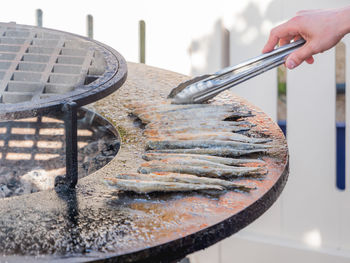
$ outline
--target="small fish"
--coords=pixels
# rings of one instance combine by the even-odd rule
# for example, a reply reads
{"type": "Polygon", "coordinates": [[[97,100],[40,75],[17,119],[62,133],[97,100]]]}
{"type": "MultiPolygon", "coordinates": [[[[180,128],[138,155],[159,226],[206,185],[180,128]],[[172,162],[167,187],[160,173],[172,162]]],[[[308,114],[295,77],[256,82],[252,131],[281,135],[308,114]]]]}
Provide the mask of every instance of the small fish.
{"type": "Polygon", "coordinates": [[[208,155],[192,154],[179,154],[173,153],[175,154],[167,153],[145,153],[142,157],[143,159],[147,161],[156,160],[161,160],[171,158],[182,158],[187,159],[204,160],[212,162],[226,165],[231,166],[239,166],[243,164],[247,164],[251,163],[263,165],[265,164],[265,162],[261,160],[255,159],[238,159],[221,157],[208,155]]]}
{"type": "Polygon", "coordinates": [[[170,135],[176,133],[198,133],[198,134],[206,132],[213,132],[218,130],[219,128],[221,132],[236,132],[249,131],[250,129],[249,127],[239,126],[226,127],[222,127],[215,125],[202,126],[202,127],[195,129],[194,129],[189,125],[187,126],[182,126],[171,128],[173,127],[166,128],[166,127],[159,129],[150,129],[146,128],[143,132],[145,136],[150,137],[154,137],[164,135],[170,135]]]}
{"type": "Polygon", "coordinates": [[[155,115],[149,114],[141,114],[136,116],[145,124],[158,121],[166,121],[189,120],[198,119],[203,118],[201,119],[223,120],[233,120],[238,119],[244,117],[251,117],[252,115],[251,113],[241,112],[212,112],[204,113],[200,112],[196,113],[197,112],[191,112],[193,113],[173,114],[167,114],[161,115],[153,114],[155,115]]]}
{"type": "Polygon", "coordinates": [[[196,106],[199,104],[194,104],[190,105],[174,105],[151,110],[147,107],[147,112],[142,113],[145,114],[158,114],[163,115],[168,114],[166,115],[175,114],[181,114],[191,112],[200,112],[204,113],[215,112],[235,112],[239,111],[246,110],[245,108],[235,106],[231,105],[213,105],[209,104],[205,106],[196,106]]]}
{"type": "Polygon", "coordinates": [[[272,139],[254,138],[250,137],[240,134],[229,132],[218,132],[213,132],[191,133],[175,133],[171,135],[157,136],[151,137],[152,140],[164,140],[162,141],[171,140],[209,140],[228,141],[232,141],[248,143],[264,143],[272,141],[270,140],[272,139]]]}
{"type": "Polygon", "coordinates": [[[152,122],[146,125],[146,128],[150,129],[154,129],[156,128],[158,129],[169,128],[186,127],[197,128],[199,129],[203,127],[216,127],[216,129],[224,127],[237,127],[242,126],[253,127],[257,125],[251,123],[247,121],[228,121],[214,120],[208,119],[210,120],[202,119],[195,119],[190,121],[188,120],[166,121],[156,122],[152,122]]]}
{"type": "Polygon", "coordinates": [[[144,163],[138,168],[138,172],[146,174],[160,172],[168,172],[185,174],[189,174],[206,177],[214,177],[237,178],[245,176],[254,176],[266,174],[266,169],[259,167],[231,167],[227,169],[223,168],[204,167],[185,165],[167,165],[161,162],[157,161],[150,161],[145,163],[144,163]]]}
{"type": "Polygon", "coordinates": [[[147,107],[139,107],[133,110],[132,109],[132,113],[136,115],[148,113],[155,114],[171,114],[175,112],[185,112],[197,110],[202,111],[208,112],[209,111],[223,111],[221,110],[231,111],[246,110],[246,109],[242,107],[238,107],[237,105],[223,105],[201,104],[203,105],[197,104],[178,105],[170,104],[165,104],[167,105],[161,104],[163,105],[155,106],[154,105],[147,107]]]}
{"type": "Polygon", "coordinates": [[[228,157],[235,157],[256,153],[265,153],[268,151],[265,149],[241,150],[233,149],[228,147],[219,147],[215,148],[203,148],[181,149],[167,149],[151,151],[149,152],[158,153],[173,153],[190,154],[211,155],[215,156],[228,157]]]}
{"type": "Polygon", "coordinates": [[[183,165],[196,166],[205,167],[218,168],[229,169],[232,167],[227,165],[213,162],[206,160],[195,159],[187,158],[174,157],[171,157],[167,158],[159,160],[154,160],[154,162],[165,165],[183,165]]]}
{"type": "Polygon", "coordinates": [[[149,111],[167,109],[172,109],[180,108],[178,109],[189,107],[201,107],[212,106],[212,104],[196,104],[178,105],[174,105],[169,102],[171,101],[159,101],[159,103],[155,104],[154,101],[150,102],[136,101],[132,101],[134,102],[129,102],[124,104],[125,107],[129,109],[144,109],[145,111],[149,111]]]}
{"type": "Polygon", "coordinates": [[[211,190],[215,190],[222,191],[226,189],[219,185],[195,184],[172,182],[155,181],[123,179],[113,178],[105,178],[105,182],[109,185],[123,191],[131,191],[137,193],[165,192],[184,192],[188,191],[211,190]]]}
{"type": "Polygon", "coordinates": [[[218,185],[224,187],[227,189],[236,189],[244,191],[249,191],[255,188],[235,183],[230,181],[214,178],[201,177],[193,175],[187,174],[183,174],[164,172],[162,173],[158,173],[142,174],[138,173],[120,174],[116,175],[116,178],[120,179],[135,180],[156,181],[173,182],[177,182],[193,184],[197,184],[218,185]]]}
{"type": "Polygon", "coordinates": [[[146,101],[142,100],[143,101],[128,101],[123,104],[124,107],[131,110],[138,109],[146,109],[150,107],[165,107],[168,105],[172,105],[168,102],[170,101],[159,101],[157,105],[154,105],[154,102],[150,101],[146,101]]]}
{"type": "Polygon", "coordinates": [[[263,149],[265,150],[273,146],[262,144],[258,144],[238,142],[230,141],[208,140],[158,140],[150,140],[146,142],[146,150],[152,150],[175,149],[180,149],[203,148],[232,148],[235,150],[246,150],[263,149]]]}

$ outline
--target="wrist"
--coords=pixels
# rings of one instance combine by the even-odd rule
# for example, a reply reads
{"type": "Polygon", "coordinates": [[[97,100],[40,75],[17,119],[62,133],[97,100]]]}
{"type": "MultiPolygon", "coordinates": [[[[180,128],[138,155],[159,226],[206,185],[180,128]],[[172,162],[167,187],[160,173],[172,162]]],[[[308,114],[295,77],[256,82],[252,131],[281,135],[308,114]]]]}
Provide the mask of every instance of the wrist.
{"type": "Polygon", "coordinates": [[[350,5],[349,7],[345,7],[337,10],[337,18],[339,27],[338,30],[339,33],[342,37],[347,34],[350,33],[350,5]]]}

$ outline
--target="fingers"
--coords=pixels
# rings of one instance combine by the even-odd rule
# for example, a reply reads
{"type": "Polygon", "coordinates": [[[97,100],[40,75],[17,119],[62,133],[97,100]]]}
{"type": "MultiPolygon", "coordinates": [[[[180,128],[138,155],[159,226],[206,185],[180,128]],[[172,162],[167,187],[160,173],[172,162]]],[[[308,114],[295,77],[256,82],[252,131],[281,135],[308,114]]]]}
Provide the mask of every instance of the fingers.
{"type": "Polygon", "coordinates": [[[297,22],[295,18],[293,18],[287,22],[276,27],[271,30],[269,38],[267,42],[262,51],[264,53],[268,52],[273,50],[276,45],[280,40],[285,44],[290,42],[290,40],[299,35],[296,29],[297,29],[296,24],[297,22]]]}
{"type": "Polygon", "coordinates": [[[307,60],[308,63],[311,64],[314,62],[312,55],[316,54],[318,52],[314,52],[314,51],[311,44],[310,43],[306,43],[306,44],[294,52],[289,55],[286,61],[286,66],[290,69],[292,69],[300,65],[303,61],[307,60]]]}
{"type": "Polygon", "coordinates": [[[309,64],[313,64],[314,63],[314,59],[312,55],[311,57],[307,58],[305,61],[309,64]]]}
{"type": "Polygon", "coordinates": [[[282,37],[279,41],[279,46],[283,46],[284,45],[289,44],[292,39],[296,37],[290,36],[289,37],[283,38],[282,37]]]}
{"type": "Polygon", "coordinates": [[[277,36],[270,34],[270,36],[262,51],[262,53],[264,53],[272,51],[276,45],[278,43],[279,39],[277,36]]]}

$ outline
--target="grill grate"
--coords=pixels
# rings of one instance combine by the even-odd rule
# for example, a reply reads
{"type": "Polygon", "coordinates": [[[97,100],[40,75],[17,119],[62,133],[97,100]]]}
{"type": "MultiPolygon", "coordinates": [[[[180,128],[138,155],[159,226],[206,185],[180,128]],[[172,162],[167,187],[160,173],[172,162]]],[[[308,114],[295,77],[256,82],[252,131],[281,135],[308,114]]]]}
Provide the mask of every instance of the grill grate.
{"type": "MultiPolygon", "coordinates": [[[[0,120],[11,120],[32,117],[37,117],[49,114],[55,115],[63,114],[65,130],[66,173],[65,180],[70,187],[74,187],[77,182],[77,158],[78,152],[77,141],[77,109],[82,106],[107,96],[118,88],[124,83],[127,73],[126,63],[122,56],[108,46],[90,39],[64,32],[48,29],[23,25],[0,23],[0,120]]],[[[47,150],[48,155],[51,150],[47,150]]]]}
{"type": "Polygon", "coordinates": [[[49,98],[54,95],[67,93],[84,87],[100,77],[104,72],[106,68],[106,62],[102,54],[98,51],[88,42],[78,38],[65,34],[41,32],[44,30],[37,28],[28,28],[14,27],[6,25],[0,25],[0,104],[18,103],[49,98]]]}

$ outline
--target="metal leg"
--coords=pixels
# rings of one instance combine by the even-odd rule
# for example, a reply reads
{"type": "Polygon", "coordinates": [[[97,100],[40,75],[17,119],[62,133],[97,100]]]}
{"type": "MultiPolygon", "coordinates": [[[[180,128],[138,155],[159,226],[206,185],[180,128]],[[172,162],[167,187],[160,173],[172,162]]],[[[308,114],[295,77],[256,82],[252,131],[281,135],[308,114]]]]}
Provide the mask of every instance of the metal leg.
{"type": "Polygon", "coordinates": [[[66,102],[63,107],[65,125],[66,147],[66,178],[65,176],[66,185],[73,189],[76,185],[78,180],[78,160],[77,155],[78,157],[77,140],[77,104],[74,102],[66,102]]]}

